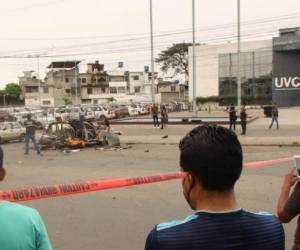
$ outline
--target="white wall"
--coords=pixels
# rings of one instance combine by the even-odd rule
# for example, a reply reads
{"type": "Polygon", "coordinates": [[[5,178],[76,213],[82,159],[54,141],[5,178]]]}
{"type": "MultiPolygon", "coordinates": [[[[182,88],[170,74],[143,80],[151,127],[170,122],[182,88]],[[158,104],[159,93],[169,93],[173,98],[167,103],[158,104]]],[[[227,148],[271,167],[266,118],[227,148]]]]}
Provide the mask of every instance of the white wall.
{"type": "MultiPolygon", "coordinates": [[[[237,50],[237,43],[228,43],[226,44],[204,45],[196,46],[195,52],[196,58],[196,97],[219,96],[219,67],[219,54],[231,53],[235,53],[237,50]]],[[[268,40],[247,42],[243,42],[241,45],[241,51],[243,52],[259,50],[270,50],[272,47],[272,39],[268,40]]],[[[189,100],[192,101],[193,99],[193,53],[192,47],[189,47],[189,100]]]]}

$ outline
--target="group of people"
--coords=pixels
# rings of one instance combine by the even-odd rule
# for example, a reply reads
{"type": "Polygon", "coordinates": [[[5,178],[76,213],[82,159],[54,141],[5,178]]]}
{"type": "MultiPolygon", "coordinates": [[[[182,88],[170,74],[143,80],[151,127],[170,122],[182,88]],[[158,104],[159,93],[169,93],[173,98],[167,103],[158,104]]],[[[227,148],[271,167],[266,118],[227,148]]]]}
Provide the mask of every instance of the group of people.
{"type": "MultiPolygon", "coordinates": [[[[155,226],[146,239],[145,250],[190,250],[207,249],[280,250],[285,249],[285,241],[284,230],[281,222],[286,223],[300,214],[300,186],[299,179],[293,171],[286,176],[278,202],[277,217],[267,212],[253,213],[239,206],[235,193],[235,185],[240,177],[243,167],[243,154],[241,145],[236,135],[232,130],[217,125],[206,125],[193,128],[180,142],[179,147],[180,151],[179,164],[183,174],[182,183],[183,195],[189,205],[195,212],[181,221],[164,222],[155,226]],[[296,186],[290,196],[291,187],[296,186]]],[[[42,218],[36,210],[17,204],[5,201],[0,201],[0,249],[5,250],[25,249],[30,250],[48,250],[52,249],[42,218]]],[[[298,220],[298,226],[295,236],[293,250],[300,250],[300,220],[298,220]]],[[[6,172],[3,166],[3,152],[0,147],[0,181],[4,180],[6,172]]]]}
{"type": "MultiPolygon", "coordinates": [[[[233,128],[234,132],[236,129],[237,113],[234,105],[232,103],[229,108],[229,120],[230,126],[228,127],[232,130],[233,128]]],[[[247,120],[248,114],[247,115],[245,106],[242,106],[240,112],[240,118],[242,131],[241,135],[245,135],[246,133],[247,124],[247,120]]]]}
{"type": "MultiPolygon", "coordinates": [[[[237,112],[234,105],[232,104],[231,104],[228,109],[229,109],[229,126],[230,130],[236,130],[236,122],[238,117],[237,116],[237,112]]],[[[241,107],[240,114],[240,122],[242,130],[241,136],[246,134],[247,124],[247,120],[248,114],[246,113],[246,109],[244,105],[241,107]]],[[[279,124],[278,119],[279,113],[277,103],[274,102],[272,105],[272,109],[271,113],[272,119],[270,126],[269,124],[269,128],[270,130],[273,126],[274,122],[276,123],[276,128],[279,129],[279,124]]]]}
{"type": "MultiPolygon", "coordinates": [[[[153,105],[151,108],[151,112],[153,120],[153,124],[155,128],[165,129],[165,130],[167,129],[168,119],[168,112],[166,106],[162,105],[160,109],[159,109],[158,105],[154,104],[153,105]],[[159,124],[159,115],[160,113],[160,118],[161,122],[159,124]]],[[[162,137],[163,138],[168,138],[168,136],[167,134],[162,137]]]]}

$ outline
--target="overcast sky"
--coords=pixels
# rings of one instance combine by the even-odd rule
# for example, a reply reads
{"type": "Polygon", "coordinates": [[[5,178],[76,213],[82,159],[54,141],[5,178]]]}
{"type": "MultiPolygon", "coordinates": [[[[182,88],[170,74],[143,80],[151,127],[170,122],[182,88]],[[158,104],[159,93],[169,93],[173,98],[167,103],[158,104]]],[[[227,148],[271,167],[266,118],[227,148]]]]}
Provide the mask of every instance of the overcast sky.
{"type": "MultiPolygon", "coordinates": [[[[51,60],[84,60],[80,70],[84,70],[86,63],[98,60],[105,64],[106,69],[115,69],[118,61],[124,61],[126,69],[135,70],[142,70],[144,65],[150,65],[149,40],[148,36],[149,28],[149,0],[28,0],[24,1],[14,0],[1,2],[0,17],[1,28],[0,39],[0,57],[9,55],[20,56],[53,56],[49,58],[40,58],[40,75],[44,76],[45,68],[51,60]]],[[[245,39],[260,39],[272,36],[278,28],[300,25],[300,5],[299,0],[241,0],[242,7],[241,12],[243,25],[242,30],[245,39]]],[[[191,6],[192,0],[153,0],[154,24],[154,32],[159,36],[155,38],[156,53],[174,42],[191,41],[191,6]]],[[[196,0],[196,8],[197,42],[225,42],[235,36],[236,8],[236,0],[196,0]]],[[[37,70],[37,59],[0,59],[0,88],[9,82],[16,82],[24,70],[37,70]]]]}

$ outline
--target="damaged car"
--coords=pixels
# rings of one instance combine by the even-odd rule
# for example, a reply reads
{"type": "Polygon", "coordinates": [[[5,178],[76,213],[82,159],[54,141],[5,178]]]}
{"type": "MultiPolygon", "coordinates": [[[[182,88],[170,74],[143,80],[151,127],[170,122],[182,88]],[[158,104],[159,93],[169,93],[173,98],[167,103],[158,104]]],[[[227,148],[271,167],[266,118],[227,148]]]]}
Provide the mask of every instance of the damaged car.
{"type": "Polygon", "coordinates": [[[41,137],[39,141],[40,145],[42,149],[47,149],[54,148],[52,149],[73,148],[82,148],[88,146],[95,145],[99,145],[106,146],[104,145],[114,146],[120,146],[120,141],[118,135],[112,133],[103,129],[95,124],[89,121],[83,121],[73,120],[68,122],[64,122],[60,121],[51,123],[41,137]]]}

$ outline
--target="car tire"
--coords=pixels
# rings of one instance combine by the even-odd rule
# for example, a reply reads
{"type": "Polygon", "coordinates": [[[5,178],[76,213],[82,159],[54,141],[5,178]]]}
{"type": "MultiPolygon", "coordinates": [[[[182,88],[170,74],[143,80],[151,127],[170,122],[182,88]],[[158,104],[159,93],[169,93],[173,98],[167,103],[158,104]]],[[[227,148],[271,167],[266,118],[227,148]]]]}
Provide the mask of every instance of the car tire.
{"type": "Polygon", "coordinates": [[[21,134],[19,137],[19,142],[23,142],[25,139],[25,134],[21,134]]]}
{"type": "Polygon", "coordinates": [[[105,120],[106,117],[103,115],[102,115],[99,117],[101,121],[105,120]]]}

